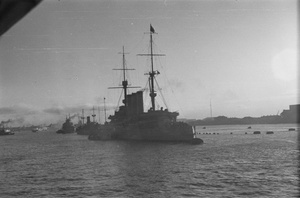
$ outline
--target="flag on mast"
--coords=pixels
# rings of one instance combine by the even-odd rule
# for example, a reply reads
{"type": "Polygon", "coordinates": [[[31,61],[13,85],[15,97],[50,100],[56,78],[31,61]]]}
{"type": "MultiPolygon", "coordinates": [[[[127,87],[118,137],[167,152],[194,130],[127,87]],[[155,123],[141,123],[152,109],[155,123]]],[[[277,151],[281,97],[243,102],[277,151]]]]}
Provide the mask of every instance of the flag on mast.
{"type": "Polygon", "coordinates": [[[150,25],[150,31],[151,33],[155,33],[155,31],[151,24],[150,25]]]}

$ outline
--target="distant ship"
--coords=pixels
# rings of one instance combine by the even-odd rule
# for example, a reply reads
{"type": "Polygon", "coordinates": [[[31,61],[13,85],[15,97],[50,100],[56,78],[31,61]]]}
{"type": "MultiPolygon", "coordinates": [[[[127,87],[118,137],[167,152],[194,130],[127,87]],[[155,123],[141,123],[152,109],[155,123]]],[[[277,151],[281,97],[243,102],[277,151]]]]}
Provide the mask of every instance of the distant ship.
{"type": "Polygon", "coordinates": [[[44,131],[48,130],[48,127],[37,127],[33,129],[32,128],[32,132],[44,131]]]}
{"type": "Polygon", "coordinates": [[[36,127],[37,128],[32,129],[32,132],[36,132],[40,131],[40,128],[36,127]]]}
{"type": "Polygon", "coordinates": [[[75,128],[73,124],[74,123],[72,123],[70,118],[66,118],[66,120],[64,124],[63,122],[62,128],[55,133],[62,134],[74,133],[75,132],[75,128]]]}
{"type": "Polygon", "coordinates": [[[186,123],[177,121],[178,112],[171,112],[167,109],[162,108],[157,111],[155,103],[156,91],[154,85],[156,75],[160,74],[158,70],[154,70],[153,59],[154,56],[160,56],[160,54],[153,54],[153,34],[157,34],[150,23],[150,54],[140,54],[146,56],[150,56],[151,60],[151,70],[146,74],[149,76],[148,81],[150,93],[149,95],[151,99],[151,108],[145,113],[144,110],[143,91],[138,91],[131,94],[127,94],[128,84],[125,73],[129,69],[125,68],[125,58],[124,47],[123,50],[123,69],[122,67],[123,75],[122,87],[124,94],[123,105],[119,107],[119,110],[113,115],[109,116],[110,121],[103,125],[99,131],[94,133],[89,136],[89,140],[102,140],[106,139],[127,140],[149,141],[170,142],[187,142],[195,144],[199,144],[203,143],[203,140],[195,137],[196,135],[192,126],[191,126],[186,123]]]}
{"type": "Polygon", "coordinates": [[[80,125],[77,127],[76,128],[76,133],[79,135],[89,135],[96,132],[100,130],[100,124],[99,124],[96,122],[91,122],[90,120],[90,116],[87,116],[87,122],[84,124],[80,125]]]}
{"type": "Polygon", "coordinates": [[[9,130],[11,129],[5,129],[3,126],[0,130],[0,136],[7,135],[14,135],[14,133],[9,130]]]}

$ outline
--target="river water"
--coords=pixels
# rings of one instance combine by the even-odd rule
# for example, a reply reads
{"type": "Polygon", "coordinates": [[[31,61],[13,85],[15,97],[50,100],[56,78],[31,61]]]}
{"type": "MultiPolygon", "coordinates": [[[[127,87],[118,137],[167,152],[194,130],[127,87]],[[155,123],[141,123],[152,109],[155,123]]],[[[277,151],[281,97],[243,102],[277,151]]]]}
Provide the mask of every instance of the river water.
{"type": "Polygon", "coordinates": [[[297,171],[299,166],[298,162],[299,158],[298,141],[299,126],[291,124],[281,125],[252,125],[251,129],[244,125],[211,126],[197,127],[197,136],[205,140],[203,145],[195,145],[172,143],[156,143],[113,141],[88,141],[87,137],[74,134],[57,134],[52,130],[34,133],[30,131],[20,131],[11,136],[0,136],[0,197],[214,197],[279,197],[299,197],[299,180],[297,171]],[[256,135],[252,132],[261,130],[261,134],[256,135]],[[272,131],[275,133],[266,135],[266,131],[272,131]],[[289,131],[288,128],[295,128],[297,131],[289,131]]]}

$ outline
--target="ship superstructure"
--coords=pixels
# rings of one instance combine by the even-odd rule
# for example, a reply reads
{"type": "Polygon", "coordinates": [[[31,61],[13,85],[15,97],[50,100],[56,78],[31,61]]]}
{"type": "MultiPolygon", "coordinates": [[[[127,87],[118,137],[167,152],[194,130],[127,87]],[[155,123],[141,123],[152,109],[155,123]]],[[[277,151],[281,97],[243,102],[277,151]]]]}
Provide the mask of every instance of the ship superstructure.
{"type": "Polygon", "coordinates": [[[64,134],[73,133],[75,132],[75,128],[73,124],[74,123],[72,123],[70,118],[66,118],[65,122],[63,124],[61,129],[56,132],[56,133],[60,134],[64,134]]]}

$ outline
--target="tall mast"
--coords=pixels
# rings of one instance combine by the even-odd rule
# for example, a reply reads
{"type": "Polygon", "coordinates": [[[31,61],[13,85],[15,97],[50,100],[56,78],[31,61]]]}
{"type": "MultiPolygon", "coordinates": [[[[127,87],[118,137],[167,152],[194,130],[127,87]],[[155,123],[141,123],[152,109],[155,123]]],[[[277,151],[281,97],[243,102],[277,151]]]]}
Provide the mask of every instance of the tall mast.
{"type": "Polygon", "coordinates": [[[153,45],[152,47],[153,43],[152,34],[154,33],[154,29],[152,28],[151,30],[151,27],[152,27],[150,24],[150,45],[151,53],[150,51],[151,55],[150,53],[151,61],[151,72],[149,73],[150,77],[150,81],[151,85],[150,88],[150,93],[152,108],[154,112],[155,108],[155,98],[157,94],[155,93],[154,88],[154,77],[156,73],[154,72],[153,65],[153,45]],[[153,29],[153,32],[151,31],[153,29]]]}
{"type": "Polygon", "coordinates": [[[95,116],[95,110],[94,105],[92,110],[93,112],[92,116],[93,118],[93,122],[95,122],[95,118],[96,114],[95,116]]]}
{"type": "Polygon", "coordinates": [[[126,107],[127,105],[127,91],[128,81],[126,80],[125,65],[126,64],[125,60],[125,56],[124,45],[123,48],[123,53],[122,51],[123,61],[122,60],[123,65],[122,63],[123,69],[122,68],[123,72],[123,79],[122,84],[124,92],[124,97],[125,103],[124,101],[126,107]]]}
{"type": "Polygon", "coordinates": [[[104,123],[106,123],[106,109],[105,100],[106,98],[104,96],[104,111],[105,115],[104,119],[104,123]]]}
{"type": "Polygon", "coordinates": [[[153,34],[157,34],[151,24],[150,25],[150,54],[139,54],[137,55],[144,56],[150,56],[151,60],[151,71],[146,75],[149,75],[149,79],[150,93],[149,95],[151,99],[151,104],[153,112],[155,109],[155,98],[157,94],[155,93],[154,86],[154,81],[155,75],[156,75],[160,74],[158,70],[154,71],[154,67],[153,58],[155,56],[166,56],[163,54],[154,54],[153,51],[153,34]]]}
{"type": "Polygon", "coordinates": [[[84,125],[85,116],[84,118],[84,109],[82,109],[82,115],[81,119],[82,119],[84,125]]]}
{"type": "Polygon", "coordinates": [[[122,88],[124,92],[124,103],[125,107],[128,106],[127,95],[127,89],[130,88],[141,88],[139,87],[128,87],[128,82],[126,78],[126,70],[133,70],[135,69],[130,69],[126,68],[126,65],[125,54],[129,54],[127,53],[125,53],[124,47],[123,45],[123,50],[121,54],[122,54],[122,68],[120,69],[112,69],[115,70],[122,70],[123,72],[123,76],[122,87],[109,87],[109,89],[120,88],[122,88]]]}
{"type": "Polygon", "coordinates": [[[98,105],[98,111],[99,121],[99,125],[101,123],[100,120],[100,107],[98,105]]]}

